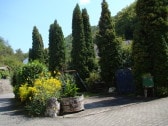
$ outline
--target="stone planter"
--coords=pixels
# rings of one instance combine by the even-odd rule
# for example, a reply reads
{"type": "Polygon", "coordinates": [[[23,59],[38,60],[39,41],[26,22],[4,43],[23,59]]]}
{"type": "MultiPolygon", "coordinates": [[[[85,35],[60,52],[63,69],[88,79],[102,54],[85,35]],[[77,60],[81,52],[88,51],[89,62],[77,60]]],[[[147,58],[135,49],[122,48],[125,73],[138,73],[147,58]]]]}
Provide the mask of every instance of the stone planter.
{"type": "Polygon", "coordinates": [[[84,110],[84,96],[82,95],[79,96],[71,97],[62,98],[61,101],[62,113],[64,114],[65,113],[69,113],[78,112],[84,110]]]}
{"type": "Polygon", "coordinates": [[[52,117],[57,117],[58,114],[59,116],[60,110],[60,103],[56,100],[58,99],[53,97],[49,99],[48,99],[46,107],[45,116],[52,117]]]}

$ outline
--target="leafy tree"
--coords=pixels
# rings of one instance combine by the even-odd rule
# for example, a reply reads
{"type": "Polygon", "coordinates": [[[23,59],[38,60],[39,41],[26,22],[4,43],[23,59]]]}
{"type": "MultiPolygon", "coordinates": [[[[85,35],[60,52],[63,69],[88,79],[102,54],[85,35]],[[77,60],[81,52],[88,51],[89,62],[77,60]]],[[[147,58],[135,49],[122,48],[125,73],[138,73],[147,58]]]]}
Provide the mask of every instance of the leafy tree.
{"type": "Polygon", "coordinates": [[[127,40],[133,40],[133,34],[135,27],[135,26],[137,22],[135,9],[136,5],[136,2],[133,3],[129,6],[123,9],[118,13],[117,14],[114,18],[115,20],[115,26],[116,34],[121,37],[122,37],[127,40]]]}
{"type": "Polygon", "coordinates": [[[99,22],[99,29],[98,33],[96,37],[97,45],[98,45],[100,61],[99,62],[101,70],[101,75],[102,79],[106,82],[107,86],[109,86],[113,84],[114,80],[114,76],[117,69],[120,68],[121,64],[121,55],[120,50],[121,52],[121,47],[119,42],[116,38],[114,27],[114,22],[111,17],[111,12],[109,11],[107,2],[104,0],[103,1],[101,5],[102,5],[102,9],[101,16],[99,22]]]}
{"type": "Polygon", "coordinates": [[[142,93],[142,78],[142,74],[147,73],[151,73],[154,78],[154,80],[156,88],[161,87],[168,87],[168,83],[167,85],[168,79],[168,37],[168,17],[167,0],[157,1],[159,0],[147,0],[149,1],[143,0],[139,0],[137,1],[136,10],[138,22],[135,33],[133,47],[134,68],[134,72],[137,85],[137,87],[140,93],[142,93]]]}
{"type": "Polygon", "coordinates": [[[53,24],[50,25],[49,34],[49,69],[52,73],[56,70],[60,70],[64,69],[65,63],[65,45],[64,38],[63,34],[62,29],[59,25],[56,20],[55,20],[53,24]]]}
{"type": "Polygon", "coordinates": [[[18,59],[18,61],[19,59],[22,63],[24,59],[28,57],[27,54],[24,54],[21,49],[17,49],[15,53],[15,55],[18,59]]]}
{"type": "MultiPolygon", "coordinates": [[[[21,54],[21,52],[18,57],[18,52],[17,50],[15,54],[13,50],[11,47],[4,39],[0,37],[0,66],[8,66],[10,67],[12,71],[11,72],[18,66],[21,66],[22,62],[22,58],[20,57],[25,56],[25,54],[21,54]]],[[[21,49],[20,51],[22,52],[21,49]]]]}
{"type": "Polygon", "coordinates": [[[29,55],[30,57],[29,56],[29,61],[37,60],[43,63],[44,63],[44,57],[43,53],[44,49],[44,46],[41,34],[39,32],[36,26],[34,26],[33,29],[32,35],[32,39],[33,43],[32,41],[32,47],[31,52],[28,53],[30,53],[29,55]]]}
{"type": "Polygon", "coordinates": [[[87,66],[86,65],[86,61],[87,63],[86,59],[87,51],[85,40],[84,28],[82,15],[80,9],[79,5],[77,4],[75,8],[74,9],[73,13],[72,26],[72,38],[73,36],[72,45],[72,49],[71,53],[72,61],[71,60],[72,64],[72,68],[78,71],[78,72],[83,80],[87,77],[89,76],[89,71],[87,66]]]}
{"type": "Polygon", "coordinates": [[[13,55],[14,54],[13,50],[10,45],[9,45],[7,41],[6,41],[2,38],[0,36],[0,56],[13,55]]]}
{"type": "Polygon", "coordinates": [[[86,52],[87,50],[86,55],[87,53],[86,58],[86,67],[88,67],[89,72],[91,72],[96,69],[97,65],[96,67],[95,56],[94,45],[93,41],[92,36],[91,28],[89,20],[89,16],[86,9],[82,9],[82,14],[84,29],[85,42],[86,46],[86,52]]]}

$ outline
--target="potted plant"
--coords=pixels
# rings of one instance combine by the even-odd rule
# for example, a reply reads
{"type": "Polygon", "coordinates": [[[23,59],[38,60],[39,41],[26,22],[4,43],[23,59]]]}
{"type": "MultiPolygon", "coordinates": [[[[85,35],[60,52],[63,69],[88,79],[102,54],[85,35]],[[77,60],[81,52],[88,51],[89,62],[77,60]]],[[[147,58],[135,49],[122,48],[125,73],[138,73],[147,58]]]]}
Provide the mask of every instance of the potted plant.
{"type": "Polygon", "coordinates": [[[61,105],[63,115],[65,113],[69,113],[78,112],[84,110],[84,98],[83,94],[78,93],[78,89],[73,78],[71,78],[73,77],[69,75],[65,75],[64,78],[64,87],[62,92],[61,105]]]}

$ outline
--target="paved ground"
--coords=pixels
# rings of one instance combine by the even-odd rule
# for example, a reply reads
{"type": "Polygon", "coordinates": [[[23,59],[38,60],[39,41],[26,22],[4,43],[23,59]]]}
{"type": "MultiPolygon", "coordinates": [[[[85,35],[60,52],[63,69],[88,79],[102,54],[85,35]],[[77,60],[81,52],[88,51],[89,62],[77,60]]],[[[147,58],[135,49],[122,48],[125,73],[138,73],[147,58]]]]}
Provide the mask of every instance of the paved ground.
{"type": "Polygon", "coordinates": [[[13,93],[6,92],[8,93],[3,92],[3,94],[0,94],[0,126],[6,126],[4,125],[11,126],[168,126],[168,98],[166,98],[151,100],[137,99],[125,97],[115,97],[109,96],[99,97],[97,96],[85,99],[85,110],[81,112],[73,114],[69,114],[55,118],[33,118],[25,117],[23,114],[14,102],[14,97],[13,93]]]}

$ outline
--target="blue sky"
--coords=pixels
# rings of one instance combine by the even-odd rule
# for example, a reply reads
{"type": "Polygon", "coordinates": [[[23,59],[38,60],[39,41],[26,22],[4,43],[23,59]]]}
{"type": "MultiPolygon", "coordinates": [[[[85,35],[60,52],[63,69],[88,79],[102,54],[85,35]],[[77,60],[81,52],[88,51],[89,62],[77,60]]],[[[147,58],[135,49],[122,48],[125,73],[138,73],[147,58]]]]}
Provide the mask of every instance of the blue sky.
{"type": "MultiPolygon", "coordinates": [[[[15,50],[20,48],[23,52],[28,52],[29,48],[31,48],[32,44],[32,34],[33,26],[37,26],[39,30],[39,32],[42,36],[45,47],[48,47],[48,36],[49,32],[48,32],[50,24],[52,24],[56,19],[58,23],[62,28],[62,29],[64,36],[65,37],[70,34],[71,34],[72,28],[71,30],[72,24],[72,14],[75,7],[78,2],[79,4],[81,9],[86,8],[90,18],[90,24],[93,26],[97,25],[100,17],[101,9],[101,4],[102,0],[0,0],[0,37],[2,37],[6,42],[7,40],[10,46],[15,50]]],[[[117,13],[118,12],[136,0],[106,0],[109,6],[110,11],[112,16],[116,15],[117,13]]]]}

